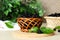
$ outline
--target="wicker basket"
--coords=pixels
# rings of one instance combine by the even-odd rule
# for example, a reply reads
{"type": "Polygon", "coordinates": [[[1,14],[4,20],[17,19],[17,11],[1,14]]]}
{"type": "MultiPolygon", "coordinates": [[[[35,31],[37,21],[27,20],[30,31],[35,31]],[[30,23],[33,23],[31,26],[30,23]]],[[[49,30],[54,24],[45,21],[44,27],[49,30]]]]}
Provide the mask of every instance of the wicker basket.
{"type": "Polygon", "coordinates": [[[20,25],[21,31],[26,32],[28,32],[28,30],[35,26],[40,27],[42,23],[42,18],[18,18],[17,20],[19,27],[20,25]]]}
{"type": "Polygon", "coordinates": [[[52,17],[47,16],[43,17],[45,18],[47,23],[47,27],[49,27],[53,29],[57,26],[60,26],[60,17],[52,17]]]}

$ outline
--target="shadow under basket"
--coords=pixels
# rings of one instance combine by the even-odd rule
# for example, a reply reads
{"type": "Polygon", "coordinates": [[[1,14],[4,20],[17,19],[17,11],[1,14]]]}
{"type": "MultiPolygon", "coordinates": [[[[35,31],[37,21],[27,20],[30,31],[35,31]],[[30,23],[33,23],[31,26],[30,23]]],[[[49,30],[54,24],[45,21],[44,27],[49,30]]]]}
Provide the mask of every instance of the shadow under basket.
{"type": "Polygon", "coordinates": [[[17,18],[18,25],[20,26],[21,30],[22,31],[24,32],[28,32],[28,30],[35,26],[37,26],[39,28],[41,26],[42,22],[42,18],[17,18]]]}

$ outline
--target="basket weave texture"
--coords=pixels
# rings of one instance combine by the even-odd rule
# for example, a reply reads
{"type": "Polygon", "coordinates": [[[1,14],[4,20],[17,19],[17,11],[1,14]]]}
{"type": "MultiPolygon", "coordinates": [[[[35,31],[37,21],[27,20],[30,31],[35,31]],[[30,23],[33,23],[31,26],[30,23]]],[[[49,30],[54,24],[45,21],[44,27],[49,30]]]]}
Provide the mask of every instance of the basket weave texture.
{"type": "Polygon", "coordinates": [[[60,26],[60,17],[45,17],[45,18],[47,22],[47,27],[49,27],[53,29],[57,26],[60,26]]]}
{"type": "Polygon", "coordinates": [[[17,21],[21,29],[21,31],[26,32],[28,32],[28,30],[35,26],[40,27],[42,23],[42,18],[18,18],[17,21]]]}

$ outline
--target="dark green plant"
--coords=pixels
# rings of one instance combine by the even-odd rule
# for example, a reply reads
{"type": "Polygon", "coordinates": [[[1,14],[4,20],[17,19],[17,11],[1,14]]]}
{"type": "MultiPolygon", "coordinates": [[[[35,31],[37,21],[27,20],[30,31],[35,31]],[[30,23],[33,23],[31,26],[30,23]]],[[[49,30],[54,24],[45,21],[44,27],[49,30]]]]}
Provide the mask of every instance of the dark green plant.
{"type": "Polygon", "coordinates": [[[20,6],[20,2],[18,0],[17,1],[16,0],[1,0],[0,3],[1,6],[0,6],[0,14],[1,15],[0,18],[1,20],[12,20],[15,21],[15,20],[19,13],[18,13],[19,10],[18,10],[19,9],[18,6],[20,6]],[[18,11],[17,11],[18,10],[18,11]]]}
{"type": "Polygon", "coordinates": [[[21,17],[42,17],[44,12],[43,8],[42,7],[41,2],[40,4],[35,0],[0,0],[0,20],[9,20],[16,21],[16,18],[21,17]]]}

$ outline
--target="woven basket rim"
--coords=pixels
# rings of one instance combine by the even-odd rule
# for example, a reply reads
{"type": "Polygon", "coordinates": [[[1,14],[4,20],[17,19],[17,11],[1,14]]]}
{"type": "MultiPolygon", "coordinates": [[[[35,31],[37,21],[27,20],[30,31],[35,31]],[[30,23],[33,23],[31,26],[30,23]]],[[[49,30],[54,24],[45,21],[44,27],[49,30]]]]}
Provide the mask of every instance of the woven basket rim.
{"type": "MultiPolygon", "coordinates": [[[[23,18],[22,16],[21,18],[23,18]]],[[[37,16],[37,18],[38,18],[38,17],[37,16]]],[[[40,18],[41,18],[41,17],[40,16],[40,18]]]]}
{"type": "Polygon", "coordinates": [[[60,17],[56,17],[46,16],[43,18],[50,19],[60,19],[60,17]]]}
{"type": "MultiPolygon", "coordinates": [[[[21,18],[16,18],[19,19],[21,18]]],[[[23,17],[22,16],[22,18],[23,18],[23,17]]],[[[40,18],[41,18],[41,17],[40,16],[40,18]]],[[[27,19],[28,19],[28,18],[27,17],[27,19]]],[[[35,19],[35,18],[34,17],[34,19],[35,19]]]]}

